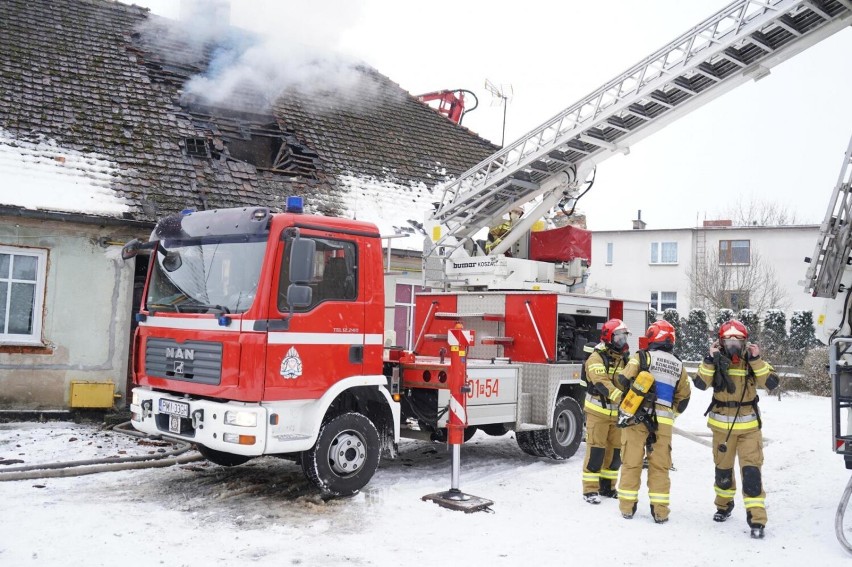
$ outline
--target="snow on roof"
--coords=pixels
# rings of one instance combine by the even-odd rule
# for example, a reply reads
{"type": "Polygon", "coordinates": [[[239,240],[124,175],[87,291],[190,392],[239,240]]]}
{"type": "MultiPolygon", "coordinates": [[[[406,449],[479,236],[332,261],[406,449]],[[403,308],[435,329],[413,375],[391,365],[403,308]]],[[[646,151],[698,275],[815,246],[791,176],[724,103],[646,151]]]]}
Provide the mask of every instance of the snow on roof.
{"type": "Polygon", "coordinates": [[[60,146],[52,139],[30,142],[18,139],[0,128],[0,186],[4,187],[0,194],[0,205],[15,206],[30,209],[83,213],[107,216],[118,216],[129,210],[128,205],[114,193],[111,184],[118,171],[117,165],[97,153],[85,153],[60,146]]]}
{"type": "Polygon", "coordinates": [[[372,177],[359,177],[351,175],[338,176],[338,180],[346,190],[343,197],[346,216],[359,220],[375,223],[382,236],[403,235],[390,241],[391,247],[395,249],[422,251],[426,235],[421,228],[428,213],[433,210],[433,203],[440,200],[437,188],[430,188],[424,183],[400,183],[389,177],[383,180],[372,177]]]}

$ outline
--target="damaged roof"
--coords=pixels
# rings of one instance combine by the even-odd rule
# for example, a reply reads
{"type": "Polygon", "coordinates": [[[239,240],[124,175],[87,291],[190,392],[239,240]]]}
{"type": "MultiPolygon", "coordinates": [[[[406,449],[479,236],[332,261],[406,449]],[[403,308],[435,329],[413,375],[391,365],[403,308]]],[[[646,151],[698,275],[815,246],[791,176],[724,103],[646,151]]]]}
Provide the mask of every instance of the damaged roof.
{"type": "MultiPolygon", "coordinates": [[[[302,194],[312,205],[311,211],[336,216],[352,216],[351,179],[389,180],[388,185],[379,185],[380,199],[397,200],[400,192],[418,193],[411,200],[422,204],[432,199],[435,185],[470,168],[497,150],[496,146],[446,119],[373,69],[362,65],[350,70],[357,78],[342,89],[327,88],[308,93],[295,86],[258,105],[259,90],[248,85],[226,103],[211,103],[186,91],[186,81],[208,73],[220,40],[249,37],[231,32],[200,44],[191,44],[173,30],[180,23],[152,15],[145,9],[105,0],[4,0],[0,5],[0,151],[0,178],[26,183],[26,169],[50,168],[48,177],[63,176],[71,181],[61,186],[65,192],[80,191],[81,178],[96,174],[98,179],[81,183],[96,195],[99,207],[75,206],[93,215],[148,221],[187,208],[207,209],[258,204],[282,209],[287,195],[302,194]],[[103,196],[104,188],[114,192],[115,203],[103,196]]],[[[66,210],[67,197],[21,202],[9,194],[0,197],[0,205],[66,210]]]]}

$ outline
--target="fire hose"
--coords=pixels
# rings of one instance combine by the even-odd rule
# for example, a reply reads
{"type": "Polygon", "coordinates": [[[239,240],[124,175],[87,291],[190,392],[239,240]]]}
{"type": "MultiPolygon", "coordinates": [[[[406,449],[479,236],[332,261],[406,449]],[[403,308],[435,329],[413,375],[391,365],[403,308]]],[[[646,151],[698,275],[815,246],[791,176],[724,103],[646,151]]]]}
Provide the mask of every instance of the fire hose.
{"type": "MultiPolygon", "coordinates": [[[[202,456],[197,454],[183,455],[192,448],[192,444],[184,441],[169,439],[176,447],[156,455],[121,457],[111,457],[107,458],[39,464],[10,468],[0,471],[0,481],[27,480],[46,478],[54,478],[80,476],[105,472],[138,469],[164,467],[204,460],[202,456]]],[[[140,432],[126,428],[130,422],[126,422],[111,428],[123,434],[144,439],[162,439],[158,436],[152,437],[140,432]]]]}
{"type": "Polygon", "coordinates": [[[852,546],[846,538],[843,529],[843,523],[849,500],[852,495],[852,478],[851,476],[842,495],[842,496],[836,512],[835,521],[835,530],[836,536],[839,542],[848,553],[852,554],[852,546]]]}

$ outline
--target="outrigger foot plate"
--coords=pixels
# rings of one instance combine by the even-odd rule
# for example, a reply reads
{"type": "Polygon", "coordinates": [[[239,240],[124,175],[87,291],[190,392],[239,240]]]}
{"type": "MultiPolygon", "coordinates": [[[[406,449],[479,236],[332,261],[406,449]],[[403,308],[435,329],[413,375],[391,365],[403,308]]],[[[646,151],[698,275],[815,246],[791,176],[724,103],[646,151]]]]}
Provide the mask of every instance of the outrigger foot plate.
{"type": "Polygon", "coordinates": [[[425,495],[421,499],[424,501],[432,501],[442,507],[458,511],[469,513],[480,511],[490,511],[489,508],[494,502],[487,499],[467,494],[460,491],[451,489],[447,491],[425,495]]]}

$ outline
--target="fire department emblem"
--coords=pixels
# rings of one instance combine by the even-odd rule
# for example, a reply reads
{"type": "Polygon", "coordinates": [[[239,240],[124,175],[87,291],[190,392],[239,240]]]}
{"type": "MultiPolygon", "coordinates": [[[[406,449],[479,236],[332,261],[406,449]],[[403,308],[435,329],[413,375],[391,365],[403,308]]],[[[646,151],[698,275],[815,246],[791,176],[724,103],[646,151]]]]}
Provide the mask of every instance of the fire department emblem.
{"type": "Polygon", "coordinates": [[[287,379],[294,379],[302,375],[302,362],[297,351],[294,347],[291,347],[284,358],[281,363],[280,370],[281,376],[287,379]]]}

